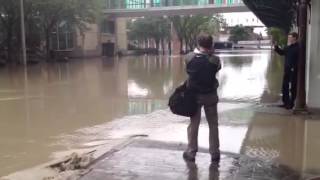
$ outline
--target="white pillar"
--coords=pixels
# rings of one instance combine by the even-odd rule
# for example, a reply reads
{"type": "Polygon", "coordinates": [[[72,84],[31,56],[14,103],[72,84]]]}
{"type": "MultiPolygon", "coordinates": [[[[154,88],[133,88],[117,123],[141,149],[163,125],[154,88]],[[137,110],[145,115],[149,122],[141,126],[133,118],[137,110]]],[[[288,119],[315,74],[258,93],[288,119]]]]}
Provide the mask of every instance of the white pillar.
{"type": "Polygon", "coordinates": [[[309,56],[308,54],[309,59],[307,72],[308,82],[308,90],[307,94],[308,106],[312,108],[320,108],[320,98],[319,94],[320,90],[320,63],[319,59],[320,55],[320,33],[319,35],[320,29],[320,1],[318,0],[312,0],[312,10],[310,32],[309,36],[310,40],[308,45],[309,51],[309,56]]]}
{"type": "Polygon", "coordinates": [[[125,18],[117,18],[116,21],[116,37],[118,50],[127,50],[128,43],[127,36],[127,19],[125,18]]]}

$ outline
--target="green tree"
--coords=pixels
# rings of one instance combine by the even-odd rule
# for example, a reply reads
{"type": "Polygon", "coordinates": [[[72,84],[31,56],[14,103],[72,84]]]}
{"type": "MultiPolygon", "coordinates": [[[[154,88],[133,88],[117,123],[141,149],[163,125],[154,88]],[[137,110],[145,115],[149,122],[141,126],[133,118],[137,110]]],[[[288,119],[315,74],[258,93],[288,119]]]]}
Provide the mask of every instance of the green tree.
{"type": "Polygon", "coordinates": [[[230,30],[230,35],[229,40],[233,42],[238,43],[238,41],[249,40],[250,36],[250,33],[247,28],[246,28],[241,25],[238,25],[234,27],[230,30]]]}
{"type": "MultiPolygon", "coordinates": [[[[100,11],[100,7],[102,7],[103,0],[29,0],[25,0],[25,19],[27,39],[27,48],[33,49],[40,46],[41,42],[44,42],[46,46],[46,52],[48,56],[51,49],[50,45],[51,35],[56,26],[61,23],[66,23],[80,32],[84,32],[87,28],[87,24],[94,23],[100,11]]],[[[5,37],[5,39],[0,39],[0,44],[2,40],[2,43],[7,53],[7,58],[9,61],[13,59],[12,56],[18,54],[21,45],[20,24],[20,6],[19,1],[13,0],[0,0],[0,36],[5,37]],[[15,48],[13,53],[13,47],[15,48]]]]}
{"type": "Polygon", "coordinates": [[[149,18],[140,18],[134,21],[129,24],[129,33],[128,35],[130,40],[134,40],[145,41],[149,39],[151,39],[155,41],[156,45],[156,48],[159,52],[160,48],[160,44],[161,42],[163,48],[164,44],[164,41],[167,40],[169,41],[170,37],[170,22],[165,18],[160,17],[156,18],[151,18],[147,17],[149,18]]]}
{"type": "Polygon", "coordinates": [[[176,32],[176,34],[180,42],[180,53],[183,53],[183,47],[185,34],[187,27],[187,22],[186,18],[185,18],[181,16],[172,16],[174,17],[170,17],[170,19],[172,23],[173,27],[176,32]]]}
{"type": "Polygon", "coordinates": [[[185,38],[184,36],[186,50],[191,50],[196,46],[197,42],[196,40],[198,35],[200,34],[202,30],[204,30],[210,20],[210,18],[206,16],[202,16],[198,15],[197,16],[193,16],[185,17],[186,22],[187,26],[187,29],[185,29],[185,34],[184,32],[185,38]]]}
{"type": "MultiPolygon", "coordinates": [[[[163,49],[163,55],[165,52],[165,48],[164,50],[165,45],[165,41],[168,41],[166,42],[171,43],[171,26],[170,21],[166,18],[160,18],[158,21],[157,25],[158,29],[158,33],[160,38],[160,42],[163,49]]],[[[169,46],[171,46],[170,44],[169,46]]]]}
{"type": "Polygon", "coordinates": [[[0,43],[2,44],[3,48],[1,48],[6,50],[6,56],[8,61],[11,61],[13,58],[13,51],[15,46],[16,48],[18,38],[16,35],[21,31],[17,30],[19,29],[19,1],[5,0],[0,0],[0,35],[2,35],[2,39],[0,39],[0,43]]]}
{"type": "Polygon", "coordinates": [[[97,17],[99,11],[99,7],[101,2],[100,0],[91,1],[85,0],[32,0],[33,4],[33,17],[36,18],[40,28],[43,34],[46,47],[46,53],[48,56],[51,49],[50,45],[51,43],[51,34],[58,24],[64,22],[77,29],[81,33],[87,30],[87,24],[94,23],[97,17]]]}
{"type": "Polygon", "coordinates": [[[271,36],[273,42],[275,42],[279,45],[281,46],[285,46],[287,43],[287,34],[282,30],[278,28],[268,28],[267,31],[268,35],[271,36]]]}
{"type": "Polygon", "coordinates": [[[185,45],[186,51],[193,49],[196,46],[197,42],[196,40],[198,35],[201,33],[207,33],[214,36],[218,34],[222,25],[224,24],[224,20],[221,15],[205,16],[198,15],[194,16],[175,16],[170,18],[172,22],[174,28],[177,34],[178,38],[180,42],[180,51],[182,54],[183,50],[183,45],[185,45]]]}
{"type": "Polygon", "coordinates": [[[199,15],[195,16],[192,16],[188,18],[187,19],[187,27],[185,37],[186,45],[189,49],[190,50],[194,49],[197,45],[197,36],[201,33],[206,33],[211,35],[214,36],[218,34],[223,23],[223,19],[220,15],[208,16],[204,16],[199,15]]]}

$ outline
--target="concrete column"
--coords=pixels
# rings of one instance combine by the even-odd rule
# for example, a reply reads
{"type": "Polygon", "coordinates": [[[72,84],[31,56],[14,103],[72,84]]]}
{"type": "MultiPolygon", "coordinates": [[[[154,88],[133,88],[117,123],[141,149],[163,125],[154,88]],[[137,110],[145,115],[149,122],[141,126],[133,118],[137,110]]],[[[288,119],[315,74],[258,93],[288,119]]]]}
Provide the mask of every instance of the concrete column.
{"type": "Polygon", "coordinates": [[[307,75],[308,79],[308,87],[307,102],[309,107],[314,108],[320,108],[320,98],[319,94],[320,90],[320,63],[319,59],[320,55],[320,33],[319,35],[320,29],[320,1],[318,0],[312,0],[312,10],[311,21],[309,39],[310,37],[309,50],[309,58],[307,75]]]}
{"type": "Polygon", "coordinates": [[[307,59],[306,61],[307,53],[306,54],[307,50],[306,48],[307,44],[307,39],[308,19],[308,2],[311,0],[300,0],[299,8],[298,10],[299,16],[298,21],[299,19],[299,26],[298,24],[299,30],[299,56],[298,67],[297,88],[297,96],[295,104],[294,110],[298,112],[301,111],[306,111],[306,65],[307,59]]]}
{"type": "Polygon", "coordinates": [[[88,30],[83,33],[80,33],[78,30],[75,38],[75,47],[73,51],[72,56],[77,57],[92,57],[101,56],[101,40],[99,30],[99,28],[97,24],[87,24],[87,25],[89,28],[89,30],[88,30]]]}
{"type": "Polygon", "coordinates": [[[116,21],[116,40],[117,50],[120,51],[126,51],[127,49],[128,44],[127,33],[127,19],[125,18],[117,18],[116,21]]]}

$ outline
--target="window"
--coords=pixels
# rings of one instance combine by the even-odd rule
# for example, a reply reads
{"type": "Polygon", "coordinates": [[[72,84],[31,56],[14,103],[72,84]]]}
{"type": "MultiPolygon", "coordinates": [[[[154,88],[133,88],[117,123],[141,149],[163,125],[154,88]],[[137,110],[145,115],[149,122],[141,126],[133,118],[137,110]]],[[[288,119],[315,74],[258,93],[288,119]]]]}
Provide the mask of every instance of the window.
{"type": "MultiPolygon", "coordinates": [[[[131,9],[140,9],[145,8],[145,0],[126,0],[126,8],[131,9]]],[[[159,0],[153,0],[156,1],[161,1],[159,0]]]]}
{"type": "Polygon", "coordinates": [[[61,50],[70,49],[74,47],[74,32],[72,27],[66,22],[62,22],[56,26],[56,30],[52,32],[52,41],[51,39],[52,47],[56,50],[61,50]]]}
{"type": "Polygon", "coordinates": [[[230,4],[234,4],[234,0],[227,0],[227,4],[230,5],[230,4]]]}
{"type": "Polygon", "coordinates": [[[174,6],[178,6],[182,5],[182,0],[171,0],[173,1],[172,5],[174,6]]]}
{"type": "Polygon", "coordinates": [[[215,4],[220,5],[224,4],[223,3],[223,0],[215,0],[215,4]]]}
{"type": "Polygon", "coordinates": [[[209,4],[209,0],[198,0],[198,5],[205,5],[209,4]]]}
{"type": "Polygon", "coordinates": [[[101,33],[107,33],[114,34],[115,32],[115,22],[111,20],[106,20],[106,19],[102,21],[100,29],[101,33]]]}
{"type": "Polygon", "coordinates": [[[161,0],[153,0],[153,6],[156,7],[160,7],[161,5],[161,0]]]}

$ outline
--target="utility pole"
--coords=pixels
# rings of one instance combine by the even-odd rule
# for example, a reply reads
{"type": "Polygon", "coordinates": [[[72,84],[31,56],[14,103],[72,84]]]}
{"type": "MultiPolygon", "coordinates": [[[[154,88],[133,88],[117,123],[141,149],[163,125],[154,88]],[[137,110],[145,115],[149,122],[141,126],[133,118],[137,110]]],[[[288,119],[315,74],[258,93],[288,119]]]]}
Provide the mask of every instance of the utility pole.
{"type": "Polygon", "coordinates": [[[23,63],[26,67],[27,64],[27,61],[26,46],[25,28],[25,24],[24,11],[24,4],[23,0],[20,0],[20,9],[21,25],[21,37],[22,49],[23,63]]]}
{"type": "Polygon", "coordinates": [[[311,0],[300,0],[299,3],[299,25],[298,23],[299,31],[299,42],[300,40],[299,47],[299,57],[298,66],[297,93],[297,97],[294,110],[296,112],[303,112],[307,111],[306,100],[306,51],[307,35],[307,31],[308,11],[308,5],[310,1],[311,0]]]}

